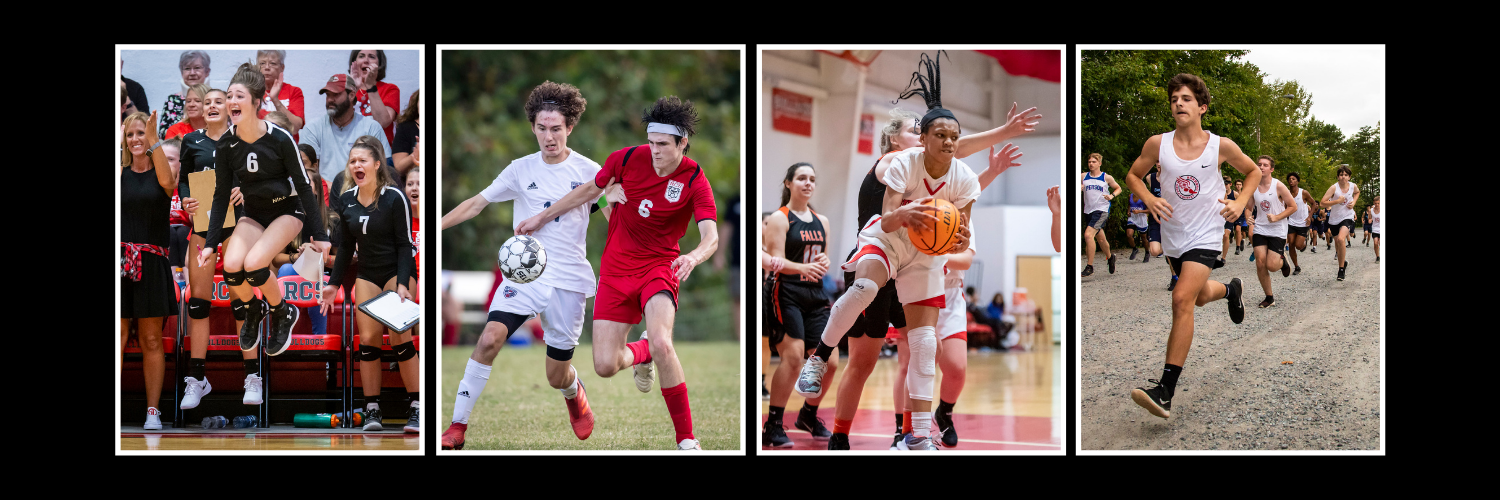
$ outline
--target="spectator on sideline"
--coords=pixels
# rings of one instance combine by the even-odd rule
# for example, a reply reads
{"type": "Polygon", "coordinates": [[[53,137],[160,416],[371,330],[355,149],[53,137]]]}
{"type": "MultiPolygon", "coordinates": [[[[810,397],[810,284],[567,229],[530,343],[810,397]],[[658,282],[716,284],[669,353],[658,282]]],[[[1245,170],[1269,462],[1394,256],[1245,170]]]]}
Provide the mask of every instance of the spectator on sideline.
{"type": "MultiPolygon", "coordinates": [[[[354,110],[354,87],[346,74],[336,74],[329,79],[319,93],[327,95],[325,104],[326,114],[312,119],[301,131],[309,133],[300,137],[299,142],[313,146],[321,160],[320,176],[326,180],[332,181],[344,172],[348,159],[348,154],[359,137],[369,135],[378,136],[382,146],[389,150],[384,134],[377,122],[362,115],[354,110]]],[[[344,190],[333,185],[335,196],[329,196],[330,201],[344,190]]]]}

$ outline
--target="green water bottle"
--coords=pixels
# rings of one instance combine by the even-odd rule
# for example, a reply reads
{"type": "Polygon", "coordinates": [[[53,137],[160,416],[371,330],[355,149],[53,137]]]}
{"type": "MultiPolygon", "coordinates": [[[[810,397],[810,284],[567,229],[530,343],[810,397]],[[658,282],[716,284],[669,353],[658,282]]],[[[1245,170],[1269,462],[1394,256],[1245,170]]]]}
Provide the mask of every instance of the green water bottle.
{"type": "Polygon", "coordinates": [[[299,413],[294,415],[294,427],[301,428],[336,428],[340,421],[338,415],[326,413],[313,414],[307,413],[299,413]]]}

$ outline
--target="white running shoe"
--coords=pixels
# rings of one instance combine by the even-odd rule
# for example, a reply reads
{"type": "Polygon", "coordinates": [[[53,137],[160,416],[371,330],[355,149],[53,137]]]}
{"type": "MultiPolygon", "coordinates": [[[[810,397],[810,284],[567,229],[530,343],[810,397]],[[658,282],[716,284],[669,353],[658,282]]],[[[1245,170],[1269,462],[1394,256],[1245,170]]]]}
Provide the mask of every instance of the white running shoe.
{"type": "Polygon", "coordinates": [[[263,381],[257,374],[248,374],[245,379],[244,387],[245,393],[242,402],[247,405],[258,405],[262,403],[263,381]]]}
{"type": "Polygon", "coordinates": [[[162,426],[160,419],[160,411],[154,407],[148,407],[148,415],[144,427],[145,430],[160,430],[162,426]]]}
{"type": "Polygon", "coordinates": [[[211,385],[206,378],[200,382],[192,377],[185,377],[186,389],[185,387],[184,396],[180,404],[180,409],[192,409],[198,406],[202,398],[211,392],[211,385]]]}
{"type": "Polygon", "coordinates": [[[696,451],[703,451],[697,439],[687,438],[678,443],[677,450],[696,451]]]}
{"type": "Polygon", "coordinates": [[[822,395],[821,380],[825,373],[826,369],[826,363],[821,357],[814,355],[808,358],[804,364],[795,385],[796,391],[804,397],[809,399],[816,398],[822,395]]]}
{"type": "MultiPolygon", "coordinates": [[[[635,385],[639,392],[649,393],[652,385],[655,379],[653,364],[649,363],[641,363],[633,365],[635,385]]],[[[639,338],[643,340],[647,339],[647,335],[644,331],[639,338]]]]}
{"type": "Polygon", "coordinates": [[[937,451],[938,447],[931,437],[918,437],[910,434],[898,444],[899,449],[910,451],[937,451]]]}

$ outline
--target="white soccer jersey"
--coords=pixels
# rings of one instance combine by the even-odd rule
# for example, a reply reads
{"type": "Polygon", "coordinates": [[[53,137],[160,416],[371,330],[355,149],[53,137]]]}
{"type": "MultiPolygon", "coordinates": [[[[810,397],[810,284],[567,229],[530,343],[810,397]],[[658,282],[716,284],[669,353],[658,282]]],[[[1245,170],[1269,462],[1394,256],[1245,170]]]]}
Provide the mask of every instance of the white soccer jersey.
{"type": "Polygon", "coordinates": [[[1268,221],[1271,214],[1279,214],[1286,210],[1285,204],[1279,197],[1279,187],[1282,183],[1278,180],[1272,179],[1272,183],[1267,193],[1262,193],[1259,188],[1253,190],[1253,201],[1257,206],[1254,230],[1254,234],[1286,239],[1287,233],[1287,219],[1282,219],[1273,223],[1268,221]]]}
{"type": "MultiPolygon", "coordinates": [[[[522,221],[539,213],[580,185],[592,182],[600,167],[597,163],[571,149],[567,159],[558,164],[550,165],[545,163],[540,152],[515,160],[501,172],[494,182],[480,193],[489,203],[514,200],[513,228],[522,221]]],[[[540,241],[547,254],[548,266],[536,283],[593,296],[597,282],[595,272],[587,259],[586,244],[588,224],[593,204],[586,204],[566,212],[531,235],[540,241]]]]}
{"type": "Polygon", "coordinates": [[[1303,198],[1303,190],[1299,187],[1296,191],[1291,193],[1297,205],[1297,210],[1287,219],[1290,226],[1299,227],[1307,227],[1308,206],[1303,198]]]}
{"type": "Polygon", "coordinates": [[[1165,255],[1175,258],[1192,249],[1222,250],[1222,239],[1224,219],[1220,214],[1225,205],[1219,202],[1225,195],[1225,185],[1218,169],[1220,137],[1211,133],[1202,155],[1194,159],[1181,159],[1173,148],[1174,131],[1162,134],[1158,160],[1161,166],[1162,195],[1172,207],[1172,218],[1162,222],[1160,231],[1165,255]]]}
{"type": "Polygon", "coordinates": [[[1108,184],[1105,180],[1106,174],[1102,172],[1096,177],[1091,177],[1086,171],[1083,175],[1084,206],[1085,214],[1096,212],[1109,210],[1110,201],[1103,197],[1109,190],[1108,184]]]}
{"type": "Polygon", "coordinates": [[[1351,220],[1354,216],[1353,210],[1344,204],[1351,198],[1355,187],[1351,181],[1347,191],[1341,191],[1336,182],[1332,187],[1334,194],[1333,199],[1345,198],[1345,201],[1335,204],[1330,209],[1328,221],[1329,220],[1330,225],[1335,225],[1345,220],[1351,220]]]}

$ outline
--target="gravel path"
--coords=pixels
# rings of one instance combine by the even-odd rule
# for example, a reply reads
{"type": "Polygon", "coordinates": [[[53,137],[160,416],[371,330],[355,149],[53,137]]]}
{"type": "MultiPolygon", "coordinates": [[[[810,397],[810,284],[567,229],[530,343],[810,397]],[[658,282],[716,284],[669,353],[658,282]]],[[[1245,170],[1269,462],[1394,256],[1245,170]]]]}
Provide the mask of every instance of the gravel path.
{"type": "Polygon", "coordinates": [[[1176,390],[1170,419],[1157,418],[1133,402],[1128,393],[1151,378],[1160,378],[1170,324],[1169,272],[1165,260],[1126,260],[1131,251],[1116,249],[1116,274],[1109,274],[1100,253],[1096,258],[1096,274],[1081,280],[1082,334],[1080,354],[1082,449],[1275,450],[1378,450],[1380,425],[1379,268],[1371,249],[1352,236],[1345,281],[1336,281],[1335,254],[1320,243],[1317,253],[1298,252],[1302,273],[1285,278],[1273,271],[1271,281],[1277,304],[1264,310],[1257,306],[1264,297],[1248,248],[1236,257],[1231,246],[1225,267],[1214,271],[1210,279],[1226,282],[1238,276],[1245,284],[1246,317],[1241,325],[1231,323],[1223,299],[1196,309],[1193,344],[1176,390]]]}

